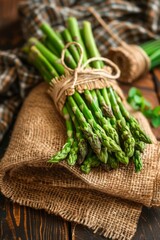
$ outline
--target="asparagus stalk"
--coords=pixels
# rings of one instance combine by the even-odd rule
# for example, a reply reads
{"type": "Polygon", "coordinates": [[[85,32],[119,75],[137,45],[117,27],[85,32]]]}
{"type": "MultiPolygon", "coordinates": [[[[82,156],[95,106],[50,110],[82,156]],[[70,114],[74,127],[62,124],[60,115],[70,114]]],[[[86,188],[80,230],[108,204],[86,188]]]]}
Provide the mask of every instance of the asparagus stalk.
{"type": "Polygon", "coordinates": [[[87,157],[83,163],[80,168],[82,172],[86,174],[90,173],[91,169],[99,166],[100,164],[99,160],[98,159],[93,153],[94,152],[90,151],[87,157]]]}
{"type": "Polygon", "coordinates": [[[67,159],[67,163],[72,166],[75,165],[76,162],[78,157],[78,142],[76,138],[75,137],[72,145],[67,159]]]}
{"type": "Polygon", "coordinates": [[[80,165],[84,160],[88,152],[88,145],[84,137],[83,136],[82,131],[80,129],[77,119],[76,119],[74,114],[67,101],[66,105],[68,112],[72,120],[72,121],[74,124],[76,131],[76,136],[78,143],[78,148],[79,152],[78,156],[78,160],[77,160],[80,165]]]}
{"type": "Polygon", "coordinates": [[[140,45],[140,46],[146,53],[150,59],[151,64],[150,66],[150,70],[151,70],[157,66],[160,65],[160,39],[156,40],[152,40],[144,44],[140,45]]]}
{"type": "MultiPolygon", "coordinates": [[[[41,64],[44,70],[45,69],[50,75],[50,77],[51,75],[53,79],[53,77],[57,77],[59,76],[56,70],[55,69],[43,55],[34,45],[33,47],[32,45],[31,50],[29,54],[29,57],[30,61],[34,63],[34,62],[38,62],[41,63],[41,64]]],[[[48,83],[49,82],[50,82],[51,79],[46,79],[48,83]]]]}
{"type": "Polygon", "coordinates": [[[72,122],[69,115],[66,107],[64,105],[63,110],[63,116],[66,121],[67,136],[68,136],[67,140],[65,144],[61,150],[48,161],[49,162],[54,163],[58,163],[60,161],[65,159],[68,155],[71,150],[71,148],[73,149],[72,145],[73,145],[74,140],[73,135],[73,127],[72,122]]]}
{"type": "Polygon", "coordinates": [[[68,96],[67,100],[69,104],[69,105],[74,113],[81,127],[81,129],[92,148],[93,150],[96,154],[99,154],[101,150],[101,143],[98,136],[94,133],[90,125],[86,120],[82,113],[79,109],[77,105],[72,96],[68,96]]]}
{"type": "Polygon", "coordinates": [[[126,126],[126,122],[120,111],[120,110],[119,106],[114,95],[114,93],[111,87],[110,88],[109,86],[108,91],[110,95],[110,99],[112,107],[112,109],[117,120],[118,128],[119,126],[119,131],[121,135],[121,137],[124,143],[124,151],[128,157],[132,157],[134,153],[135,141],[127,125],[126,126]]]}
{"type": "MultiPolygon", "coordinates": [[[[70,43],[68,42],[72,42],[72,38],[68,29],[64,29],[61,33],[63,39],[65,44],[70,43]]],[[[76,63],[78,63],[80,57],[78,51],[76,50],[76,46],[72,45],[69,47],[69,50],[73,57],[76,63]]]]}
{"type": "Polygon", "coordinates": [[[141,151],[135,150],[133,157],[133,161],[135,168],[135,172],[138,172],[142,170],[143,165],[140,152],[141,151]]]}
{"type": "Polygon", "coordinates": [[[130,130],[132,134],[136,140],[139,139],[139,140],[144,142],[147,143],[151,143],[151,139],[147,136],[141,128],[139,124],[135,118],[130,115],[130,114],[124,106],[120,98],[115,91],[113,93],[117,101],[119,107],[124,117],[129,124],[130,130]]]}
{"type": "MultiPolygon", "coordinates": [[[[83,24],[83,35],[86,49],[87,49],[89,57],[95,57],[95,56],[99,57],[100,55],[94,40],[94,37],[92,32],[91,23],[87,21],[84,21],[83,24]]],[[[92,67],[95,68],[100,69],[103,65],[104,64],[100,61],[95,61],[92,63],[92,67]]]]}
{"type": "Polygon", "coordinates": [[[86,62],[87,60],[87,55],[85,47],[83,42],[81,36],[78,25],[77,19],[73,17],[69,17],[67,22],[68,28],[69,31],[72,37],[72,40],[77,42],[82,46],[84,51],[83,54],[83,62],[86,62]]]}
{"type": "MultiPolygon", "coordinates": [[[[105,118],[104,118],[102,113],[100,109],[101,108],[98,108],[94,103],[94,99],[93,101],[92,95],[89,90],[86,90],[84,91],[85,99],[89,102],[90,106],[90,107],[94,114],[98,120],[99,124],[102,125],[103,128],[108,136],[115,141],[115,143],[119,144],[119,137],[116,131],[111,125],[109,121],[105,118]]],[[[84,105],[85,102],[83,101],[84,102],[80,101],[82,102],[80,103],[84,105]]]]}
{"type": "Polygon", "coordinates": [[[108,95],[107,90],[108,89],[104,88],[102,90],[101,88],[101,93],[104,99],[106,104],[109,109],[109,110],[111,113],[110,118],[110,122],[113,128],[115,128],[117,131],[117,124],[116,119],[114,115],[112,110],[110,101],[108,95]]]}
{"type": "Polygon", "coordinates": [[[95,90],[90,90],[90,92],[91,92],[94,104],[95,105],[96,105],[98,109],[100,107],[99,104],[96,92],[95,90]]]}
{"type": "Polygon", "coordinates": [[[59,75],[63,75],[64,73],[64,68],[60,63],[60,59],[49,50],[39,41],[35,38],[30,38],[29,40],[29,44],[35,46],[36,46],[36,47],[47,60],[55,69],[57,72],[58,73],[57,76],[59,75]]]}
{"type": "MultiPolygon", "coordinates": [[[[46,23],[42,23],[40,27],[40,28],[43,32],[54,45],[55,47],[56,45],[56,51],[58,55],[58,57],[61,57],[61,53],[64,47],[64,45],[62,41],[57,35],[55,31],[46,23]]],[[[65,60],[66,62],[70,67],[74,69],[76,66],[76,64],[72,56],[69,52],[70,51],[66,50],[65,55],[65,60]]]]}
{"type": "MultiPolygon", "coordinates": [[[[89,57],[99,57],[100,55],[95,42],[92,31],[91,25],[89,22],[85,21],[83,25],[83,33],[84,41],[87,47],[89,53],[89,57]]],[[[96,92],[99,102],[102,104],[103,101],[103,105],[102,112],[104,108],[108,114],[109,117],[113,116],[112,117],[112,121],[111,121],[113,128],[117,129],[116,128],[116,121],[113,115],[110,105],[109,99],[107,95],[106,88],[100,90],[96,90],[96,92]]],[[[98,69],[103,67],[104,65],[102,61],[94,61],[93,63],[93,67],[98,68],[98,69]]],[[[93,92],[92,95],[93,97],[93,92]]]]}
{"type": "Polygon", "coordinates": [[[114,116],[112,110],[109,106],[106,105],[106,102],[103,96],[102,92],[104,92],[102,88],[101,91],[97,89],[96,91],[97,97],[98,95],[99,104],[100,104],[103,115],[106,117],[112,118],[114,116]]]}
{"type": "MultiPolygon", "coordinates": [[[[106,134],[103,128],[98,124],[97,123],[94,118],[91,112],[88,108],[85,102],[77,92],[75,92],[73,96],[73,97],[77,103],[87,120],[88,122],[92,127],[94,131],[99,137],[102,142],[102,145],[108,148],[108,150],[115,151],[119,151],[121,150],[119,146],[118,146],[114,140],[108,136],[106,134]]],[[[99,117],[98,114],[95,116],[99,117]]],[[[85,92],[87,91],[90,92],[87,89],[85,92]]]]}
{"type": "Polygon", "coordinates": [[[54,46],[50,41],[48,37],[47,39],[46,35],[42,40],[41,38],[42,43],[54,54],[57,56],[59,56],[59,55],[54,47],[54,46]]]}

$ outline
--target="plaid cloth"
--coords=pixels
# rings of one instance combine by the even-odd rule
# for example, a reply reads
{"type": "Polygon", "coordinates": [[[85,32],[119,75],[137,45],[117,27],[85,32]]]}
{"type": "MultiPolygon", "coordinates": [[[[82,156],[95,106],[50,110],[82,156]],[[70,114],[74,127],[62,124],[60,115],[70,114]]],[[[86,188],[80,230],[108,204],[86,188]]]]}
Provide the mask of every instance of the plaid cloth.
{"type": "MultiPolygon", "coordinates": [[[[132,0],[128,1],[122,0],[95,0],[91,1],[81,0],[31,0],[33,1],[22,2],[19,7],[19,11],[22,18],[22,29],[26,40],[32,35],[40,37],[42,32],[38,29],[38,25],[44,20],[50,23],[55,28],[62,29],[68,16],[75,16],[81,23],[84,19],[91,21],[95,38],[100,51],[103,56],[107,55],[108,50],[111,46],[115,46],[118,44],[113,39],[103,28],[94,17],[87,9],[90,5],[97,11],[107,24],[114,34],[118,36],[123,40],[129,43],[141,43],[151,38],[158,38],[160,35],[160,0],[150,0],[146,1],[142,0],[132,0]]],[[[40,76],[36,73],[32,67],[28,65],[26,60],[20,51],[17,49],[12,52],[11,51],[5,52],[0,52],[0,141],[2,140],[4,135],[12,121],[15,112],[18,107],[30,89],[41,80],[40,76]]]]}

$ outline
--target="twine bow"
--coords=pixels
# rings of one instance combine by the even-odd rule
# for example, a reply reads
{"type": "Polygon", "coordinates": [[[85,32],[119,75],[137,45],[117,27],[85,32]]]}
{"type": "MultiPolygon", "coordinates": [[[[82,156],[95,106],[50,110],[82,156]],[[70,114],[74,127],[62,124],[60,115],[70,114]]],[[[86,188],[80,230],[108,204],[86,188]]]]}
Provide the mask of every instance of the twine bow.
{"type": "Polygon", "coordinates": [[[79,92],[83,92],[86,88],[90,89],[97,88],[101,88],[105,87],[109,85],[108,82],[112,82],[120,76],[120,71],[117,65],[115,64],[110,60],[106,58],[102,57],[94,57],[89,59],[83,64],[82,65],[83,57],[83,49],[79,43],[75,42],[71,42],[67,44],[66,44],[62,52],[61,57],[61,63],[65,69],[65,76],[61,76],[60,78],[56,78],[52,80],[50,90],[49,88],[49,93],[53,99],[56,107],[57,108],[59,112],[61,112],[64,104],[65,103],[66,95],[73,95],[75,91],[75,89],[79,91],[79,92]],[[72,45],[77,45],[80,51],[80,56],[79,61],[76,68],[74,69],[69,68],[65,63],[65,51],[72,45]],[[92,62],[97,60],[98,61],[102,61],[106,63],[107,63],[108,67],[101,69],[86,68],[87,65],[92,62]],[[92,86],[94,85],[95,87],[92,86]]]}
{"type": "Polygon", "coordinates": [[[120,71],[117,65],[115,64],[110,60],[106,58],[102,57],[95,57],[88,59],[82,66],[83,57],[83,53],[84,51],[82,47],[79,43],[75,42],[69,42],[71,43],[67,43],[62,51],[61,58],[61,62],[64,67],[73,77],[64,83],[64,85],[68,84],[70,82],[72,83],[72,87],[71,85],[70,88],[75,89],[75,86],[81,84],[96,81],[96,78],[106,78],[114,80],[120,77],[120,71]],[[74,69],[69,68],[65,63],[64,61],[65,57],[65,51],[72,45],[77,45],[80,50],[80,58],[77,67],[74,69]],[[103,61],[109,65],[113,70],[114,68],[115,73],[114,75],[105,69],[95,69],[87,68],[86,70],[86,66],[90,63],[97,60],[102,61],[103,61]],[[79,79],[78,80],[78,75],[82,75],[87,74],[94,76],[94,79],[87,80],[79,79]]]}

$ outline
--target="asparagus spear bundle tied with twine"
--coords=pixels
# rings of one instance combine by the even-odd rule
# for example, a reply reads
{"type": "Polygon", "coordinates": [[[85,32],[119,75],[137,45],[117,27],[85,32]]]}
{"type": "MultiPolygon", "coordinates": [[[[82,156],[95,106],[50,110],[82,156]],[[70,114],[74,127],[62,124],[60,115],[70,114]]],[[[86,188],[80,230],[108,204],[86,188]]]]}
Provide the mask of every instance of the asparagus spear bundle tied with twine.
{"type": "Polygon", "coordinates": [[[71,16],[67,21],[67,27],[61,32],[56,32],[46,23],[42,23],[40,28],[45,37],[39,40],[35,38],[29,39],[27,44],[24,49],[28,56],[29,61],[37,68],[42,76],[50,85],[48,92],[54,101],[56,107],[65,120],[67,135],[66,143],[60,151],[49,159],[49,163],[57,163],[63,160],[67,161],[69,165],[78,165],[83,173],[89,173],[94,168],[100,166],[107,170],[116,169],[122,165],[126,166],[131,162],[135,167],[136,173],[142,169],[142,163],[141,154],[145,148],[145,144],[151,143],[150,139],[141,128],[139,124],[135,118],[131,116],[124,104],[124,96],[117,85],[115,80],[120,76],[120,70],[113,62],[108,59],[101,57],[95,43],[90,23],[84,20],[82,29],[79,28],[77,20],[71,16]]]}

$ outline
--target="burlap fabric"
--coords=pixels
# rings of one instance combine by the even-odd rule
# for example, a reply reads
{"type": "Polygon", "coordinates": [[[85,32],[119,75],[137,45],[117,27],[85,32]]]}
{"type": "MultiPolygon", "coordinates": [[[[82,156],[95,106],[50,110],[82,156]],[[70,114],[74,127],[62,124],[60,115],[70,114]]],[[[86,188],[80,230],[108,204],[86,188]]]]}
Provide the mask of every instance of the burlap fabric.
{"type": "Polygon", "coordinates": [[[100,168],[93,171],[88,175],[83,174],[75,167],[70,167],[64,162],[55,165],[51,165],[46,161],[61,148],[65,142],[66,137],[65,132],[65,126],[63,120],[56,110],[51,99],[46,92],[48,87],[44,82],[34,89],[27,98],[19,115],[15,126],[9,147],[1,163],[1,174],[0,181],[2,193],[7,197],[18,203],[32,207],[45,210],[51,213],[57,214],[70,221],[74,221],[85,225],[93,229],[94,231],[114,239],[131,239],[135,232],[137,224],[141,211],[142,203],[147,206],[160,205],[160,176],[159,174],[160,164],[158,160],[159,150],[158,144],[149,127],[147,122],[139,112],[135,114],[145,130],[150,136],[153,141],[153,145],[148,145],[143,156],[144,167],[141,173],[134,173],[134,167],[130,164],[127,168],[123,168],[109,172],[106,172],[100,168]]]}
{"type": "Polygon", "coordinates": [[[108,58],[118,65],[121,71],[120,81],[123,82],[132,82],[140,78],[141,77],[145,76],[145,74],[149,71],[151,63],[149,58],[145,52],[139,46],[133,45],[129,45],[125,44],[115,48],[111,48],[108,54],[108,58]]]}

